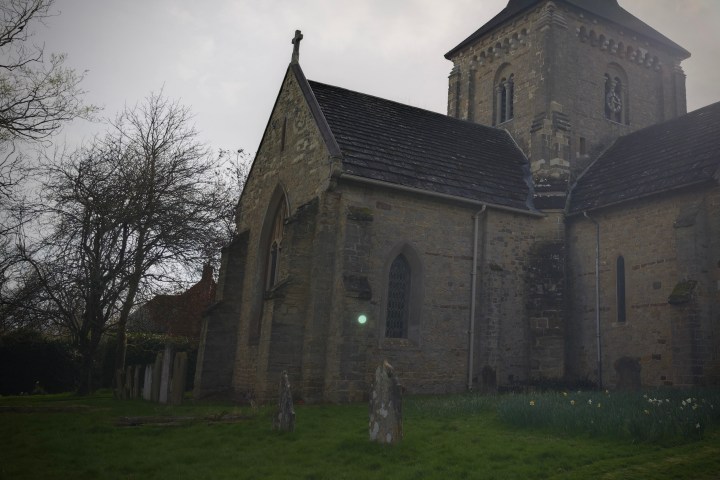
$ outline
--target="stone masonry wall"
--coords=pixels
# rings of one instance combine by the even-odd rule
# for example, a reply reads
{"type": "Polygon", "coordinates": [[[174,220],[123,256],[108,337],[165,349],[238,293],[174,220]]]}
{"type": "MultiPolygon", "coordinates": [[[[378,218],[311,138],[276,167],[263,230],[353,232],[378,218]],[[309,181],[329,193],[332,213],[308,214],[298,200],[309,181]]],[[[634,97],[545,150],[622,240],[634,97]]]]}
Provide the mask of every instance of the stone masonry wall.
{"type": "Polygon", "coordinates": [[[268,395],[275,395],[277,379],[268,377],[283,364],[292,363],[295,370],[290,373],[297,377],[303,356],[301,340],[294,338],[303,332],[307,304],[305,296],[309,288],[311,263],[307,256],[308,245],[313,245],[315,224],[321,195],[328,188],[333,162],[326,148],[294,74],[288,70],[241,198],[238,213],[238,231],[249,231],[248,257],[242,289],[244,300],[238,320],[237,350],[234,361],[233,388],[238,396],[263,398],[268,395]],[[273,215],[271,201],[277,201],[283,191],[290,210],[280,251],[279,271],[277,287],[270,292],[266,292],[264,283],[268,248],[263,242],[273,215]],[[282,352],[292,360],[284,363],[276,348],[287,347],[293,339],[293,348],[282,352]],[[303,266],[291,264],[287,259],[296,257],[303,266]]]}
{"type": "MultiPolygon", "coordinates": [[[[718,384],[720,377],[720,362],[718,348],[720,315],[720,191],[716,186],[662,197],[654,197],[593,214],[600,223],[601,249],[600,296],[603,384],[615,385],[620,381],[614,364],[623,357],[639,362],[641,384],[649,386],[718,384]],[[626,322],[618,322],[616,290],[617,258],[624,256],[626,285],[626,322]]],[[[567,230],[570,253],[569,280],[572,292],[572,307],[568,327],[568,363],[573,377],[597,380],[594,288],[595,282],[595,225],[580,216],[569,218],[567,230]]]]}
{"type": "Polygon", "coordinates": [[[482,261],[479,266],[480,288],[478,295],[478,333],[476,373],[478,383],[485,387],[510,386],[544,378],[561,378],[564,372],[564,346],[562,340],[564,333],[564,303],[561,279],[538,274],[543,265],[551,265],[554,271],[564,271],[564,255],[556,255],[556,249],[564,235],[563,223],[556,212],[541,218],[532,218],[489,210],[482,224],[482,261]]]}
{"type": "MultiPolygon", "coordinates": [[[[326,400],[338,401],[359,400],[365,397],[375,367],[385,358],[394,367],[405,388],[411,393],[444,393],[464,391],[467,386],[474,215],[480,208],[450,204],[421,196],[343,183],[336,191],[341,197],[338,230],[343,242],[338,247],[335,292],[327,349],[326,400]],[[384,338],[388,265],[401,252],[416,258],[420,278],[413,277],[422,287],[417,310],[407,339],[384,338]],[[369,319],[363,326],[356,321],[361,313],[369,319]]],[[[479,250],[475,350],[472,381],[474,386],[481,384],[483,369],[492,369],[500,386],[526,381],[531,377],[531,358],[535,359],[536,375],[562,376],[564,358],[563,341],[554,351],[530,348],[530,338],[551,338],[546,328],[542,333],[530,322],[526,308],[529,297],[526,273],[535,257],[529,254],[539,237],[555,242],[563,236],[563,226],[556,216],[541,218],[490,209],[482,216],[478,246],[479,250]]],[[[559,319],[552,334],[562,335],[559,319]]]]}
{"type": "Polygon", "coordinates": [[[576,175],[617,137],[682,114],[686,111],[684,78],[678,54],[663,46],[564,3],[548,1],[505,24],[456,54],[452,59],[454,65],[449,84],[448,115],[494,126],[495,87],[500,74],[514,73],[514,118],[497,126],[509,130],[530,160],[537,187],[563,190],[569,175],[576,175]],[[626,80],[623,109],[627,112],[627,121],[620,123],[605,118],[605,73],[617,73],[626,80]]]}

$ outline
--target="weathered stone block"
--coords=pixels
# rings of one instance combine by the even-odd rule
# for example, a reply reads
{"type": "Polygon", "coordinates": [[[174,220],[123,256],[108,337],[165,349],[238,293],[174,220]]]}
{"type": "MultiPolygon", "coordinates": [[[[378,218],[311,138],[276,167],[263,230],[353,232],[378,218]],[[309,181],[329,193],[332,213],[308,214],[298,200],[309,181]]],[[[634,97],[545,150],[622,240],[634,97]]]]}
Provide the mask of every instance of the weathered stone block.
{"type": "Polygon", "coordinates": [[[385,360],[375,371],[375,378],[370,396],[369,409],[369,437],[371,441],[386,444],[395,444],[401,442],[403,435],[402,402],[402,388],[395,375],[392,366],[385,360]]]}
{"type": "Polygon", "coordinates": [[[278,408],[273,419],[273,429],[286,432],[292,432],[295,428],[295,417],[296,419],[293,403],[291,386],[288,377],[287,372],[283,371],[280,376],[278,399],[278,408]]]}

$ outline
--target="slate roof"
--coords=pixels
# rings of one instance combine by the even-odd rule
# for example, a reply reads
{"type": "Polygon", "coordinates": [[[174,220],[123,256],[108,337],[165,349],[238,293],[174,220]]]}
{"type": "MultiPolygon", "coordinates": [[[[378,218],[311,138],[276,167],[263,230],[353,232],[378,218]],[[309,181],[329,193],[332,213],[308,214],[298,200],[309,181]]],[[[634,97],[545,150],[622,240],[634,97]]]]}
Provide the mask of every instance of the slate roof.
{"type": "MultiPolygon", "coordinates": [[[[633,31],[674,50],[684,58],[690,57],[690,53],[685,49],[640,20],[622,8],[616,0],[555,0],[569,4],[612,22],[622,27],[633,31]]],[[[498,26],[505,22],[537,5],[544,0],[509,0],[508,5],[497,15],[446,54],[445,58],[449,59],[459,50],[480,38],[498,26]]]]}
{"type": "Polygon", "coordinates": [[[568,212],[573,213],[591,210],[677,189],[720,180],[720,101],[670,121],[649,127],[620,138],[585,171],[571,191],[568,212]]]}
{"type": "Polygon", "coordinates": [[[344,173],[398,185],[425,190],[500,206],[532,211],[530,177],[526,158],[506,131],[455,119],[448,116],[337,87],[310,81],[309,85],[336,143],[340,148],[344,173]]]}

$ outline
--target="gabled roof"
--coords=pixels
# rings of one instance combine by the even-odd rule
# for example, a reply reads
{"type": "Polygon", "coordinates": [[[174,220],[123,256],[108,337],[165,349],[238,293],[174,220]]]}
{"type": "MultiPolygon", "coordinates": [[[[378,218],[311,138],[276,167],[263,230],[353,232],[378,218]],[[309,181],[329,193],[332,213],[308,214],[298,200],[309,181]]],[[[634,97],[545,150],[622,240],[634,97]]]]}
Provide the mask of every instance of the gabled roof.
{"type": "MultiPolygon", "coordinates": [[[[684,58],[688,58],[691,54],[678,44],[669,39],[622,8],[616,0],[554,0],[558,2],[562,2],[573,6],[610,21],[622,27],[633,31],[674,50],[684,58]]],[[[445,58],[449,59],[458,51],[479,39],[500,25],[536,6],[545,0],[509,0],[508,5],[497,15],[446,54],[445,58]]]]}
{"type": "Polygon", "coordinates": [[[720,101],[670,121],[649,127],[620,138],[589,167],[576,183],[571,192],[568,211],[572,213],[587,211],[673,190],[715,181],[720,170],[720,101]]]}
{"type": "Polygon", "coordinates": [[[382,182],[525,211],[533,212],[531,183],[527,159],[506,131],[455,119],[448,116],[337,87],[311,81],[307,82],[312,92],[308,102],[316,101],[324,118],[319,122],[320,128],[325,123],[340,149],[343,173],[382,182]]]}

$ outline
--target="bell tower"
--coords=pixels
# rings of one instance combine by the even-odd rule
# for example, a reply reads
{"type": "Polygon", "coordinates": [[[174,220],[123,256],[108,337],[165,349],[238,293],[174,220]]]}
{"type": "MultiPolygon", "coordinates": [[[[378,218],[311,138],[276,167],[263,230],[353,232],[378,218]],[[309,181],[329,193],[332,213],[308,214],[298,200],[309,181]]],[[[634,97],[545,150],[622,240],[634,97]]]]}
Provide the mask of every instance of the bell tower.
{"type": "Polygon", "coordinates": [[[506,8],[444,56],[454,63],[449,79],[448,112],[451,116],[508,130],[528,157],[535,182],[537,208],[558,209],[563,207],[567,188],[581,171],[619,136],[686,113],[685,77],[680,64],[690,53],[622,8],[616,0],[509,0],[506,8]]]}

